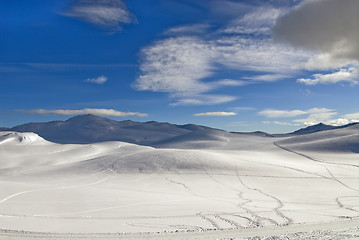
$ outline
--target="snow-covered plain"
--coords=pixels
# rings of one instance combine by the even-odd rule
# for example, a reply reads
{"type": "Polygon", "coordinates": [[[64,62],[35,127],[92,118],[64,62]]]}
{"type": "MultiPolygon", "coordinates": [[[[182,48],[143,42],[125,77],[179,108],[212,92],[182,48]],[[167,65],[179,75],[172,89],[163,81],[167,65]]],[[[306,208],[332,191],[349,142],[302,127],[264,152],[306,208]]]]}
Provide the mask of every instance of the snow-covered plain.
{"type": "MultiPolygon", "coordinates": [[[[146,236],[151,239],[160,239],[159,235],[143,234],[138,233],[179,232],[168,236],[184,239],[193,235],[195,239],[229,239],[229,233],[233,238],[263,236],[263,229],[267,229],[265,234],[270,235],[270,229],[278,235],[300,231],[300,226],[320,226],[307,231],[327,230],[334,231],[339,222],[344,222],[339,230],[346,226],[351,229],[353,238],[358,237],[359,196],[359,155],[351,151],[343,151],[343,146],[336,151],[327,150],[332,146],[341,146],[348,141],[354,142],[350,148],[357,146],[358,129],[332,130],[300,136],[280,138],[228,133],[209,138],[190,136],[186,139],[180,138],[154,148],[116,141],[88,144],[58,144],[47,141],[33,133],[0,132],[0,229],[11,230],[1,233],[0,237],[24,236],[17,231],[29,231],[38,236],[33,232],[69,233],[73,234],[84,233],[89,239],[95,233],[106,233],[108,238],[121,236],[113,233],[132,233],[121,235],[127,237],[146,236]],[[328,138],[336,135],[335,141],[328,138]],[[249,228],[257,228],[252,233],[249,228]]],[[[72,235],[58,235],[59,239],[68,238],[72,235]]]]}

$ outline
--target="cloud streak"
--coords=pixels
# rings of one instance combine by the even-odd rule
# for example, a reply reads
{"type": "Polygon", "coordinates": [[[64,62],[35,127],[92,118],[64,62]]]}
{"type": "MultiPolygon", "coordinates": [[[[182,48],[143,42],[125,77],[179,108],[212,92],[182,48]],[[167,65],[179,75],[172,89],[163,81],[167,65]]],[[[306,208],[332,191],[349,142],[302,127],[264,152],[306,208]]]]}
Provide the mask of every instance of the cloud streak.
{"type": "MultiPolygon", "coordinates": [[[[359,112],[357,113],[347,114],[342,117],[346,118],[351,119],[359,119],[359,112]]],[[[358,121],[359,121],[359,120],[356,120],[358,121]]]]}
{"type": "Polygon", "coordinates": [[[234,112],[204,112],[206,113],[201,113],[193,114],[193,116],[200,117],[205,116],[206,118],[207,116],[210,117],[216,116],[214,117],[221,116],[234,116],[238,114],[234,112]]]}
{"type": "Polygon", "coordinates": [[[65,115],[72,115],[87,114],[91,114],[105,116],[125,117],[129,116],[146,117],[148,116],[148,114],[135,112],[123,112],[112,109],[98,109],[84,108],[86,109],[74,110],[48,110],[42,109],[22,110],[18,110],[16,111],[28,114],[39,114],[44,115],[48,114],[65,115]]]}
{"type": "Polygon", "coordinates": [[[285,122],[279,121],[263,121],[264,124],[272,124],[284,126],[299,126],[302,124],[296,123],[285,122]]]}
{"type": "Polygon", "coordinates": [[[128,10],[125,4],[120,0],[77,0],[67,11],[63,13],[63,15],[74,18],[76,18],[103,28],[110,29],[113,31],[118,31],[122,29],[122,24],[129,24],[134,22],[135,18],[128,10]]]}
{"type": "Polygon", "coordinates": [[[96,78],[89,78],[84,81],[87,82],[98,84],[103,84],[109,79],[105,76],[100,76],[96,78]]]}
{"type": "MultiPolygon", "coordinates": [[[[141,72],[133,85],[135,89],[143,91],[166,92],[176,102],[171,105],[183,105],[187,103],[200,105],[204,102],[200,99],[204,96],[215,95],[216,89],[227,87],[239,87],[254,83],[276,81],[286,78],[298,71],[297,66],[304,63],[311,55],[307,52],[290,48],[272,41],[269,28],[281,11],[280,9],[266,8],[260,8],[242,17],[237,21],[215,30],[199,25],[182,26],[178,28],[171,29],[171,33],[175,32],[181,34],[168,37],[155,42],[141,50],[140,68],[141,72]],[[232,79],[216,79],[216,76],[224,70],[235,72],[236,78],[232,79]],[[236,24],[250,31],[245,34],[241,31],[235,30],[236,24]],[[250,76],[243,76],[243,71],[251,72],[250,76]],[[203,31],[201,35],[196,34],[199,30],[203,31]],[[250,19],[257,19],[252,23],[250,19]],[[257,34],[264,35],[258,38],[257,34]],[[271,13],[275,13],[274,18],[271,13]]],[[[238,97],[227,95],[222,96],[222,100],[232,101],[238,97]]],[[[206,105],[222,103],[226,101],[206,101],[206,105]]]]}

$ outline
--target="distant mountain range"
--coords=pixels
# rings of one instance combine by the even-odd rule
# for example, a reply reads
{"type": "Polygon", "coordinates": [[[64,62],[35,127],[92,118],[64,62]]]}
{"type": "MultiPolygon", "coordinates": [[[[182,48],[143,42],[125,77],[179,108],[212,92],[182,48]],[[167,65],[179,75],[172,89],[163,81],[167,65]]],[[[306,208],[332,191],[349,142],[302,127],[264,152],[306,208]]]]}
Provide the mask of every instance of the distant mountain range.
{"type": "Polygon", "coordinates": [[[270,134],[263,132],[240,133],[236,132],[230,133],[223,130],[211,128],[194,124],[178,125],[167,123],[161,123],[153,121],[147,122],[121,121],[117,121],[89,114],[87,115],[81,115],[73,117],[65,121],[54,121],[42,123],[29,123],[9,128],[0,128],[0,131],[33,132],[47,140],[52,142],[66,144],[84,144],[108,141],[120,141],[142,145],[153,146],[161,146],[172,142],[197,140],[195,141],[206,140],[215,140],[233,134],[246,134],[261,137],[292,137],[332,130],[349,128],[352,126],[359,126],[359,123],[354,123],[343,126],[334,126],[326,125],[322,123],[297,130],[291,133],[285,134],[270,134]]]}
{"type": "Polygon", "coordinates": [[[228,133],[222,130],[192,124],[178,125],[167,123],[161,123],[153,121],[147,122],[136,122],[128,120],[124,121],[117,121],[89,114],[87,115],[81,115],[73,117],[65,121],[54,121],[42,123],[29,123],[16,126],[12,128],[2,128],[3,131],[28,132],[33,132],[47,140],[52,142],[66,144],[84,144],[108,141],[121,141],[125,142],[151,146],[171,141],[175,138],[184,137],[189,140],[192,136],[198,138],[209,139],[228,133]]]}

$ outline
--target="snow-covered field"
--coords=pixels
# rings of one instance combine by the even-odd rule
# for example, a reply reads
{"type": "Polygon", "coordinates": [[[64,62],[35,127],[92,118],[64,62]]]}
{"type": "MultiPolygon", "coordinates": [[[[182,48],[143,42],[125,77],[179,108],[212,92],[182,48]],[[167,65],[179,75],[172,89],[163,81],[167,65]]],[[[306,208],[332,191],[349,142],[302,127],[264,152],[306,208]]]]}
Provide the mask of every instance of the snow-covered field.
{"type": "MultiPolygon", "coordinates": [[[[0,132],[0,230],[0,238],[24,239],[29,236],[43,239],[52,235],[52,239],[84,238],[89,239],[136,239],[140,238],[153,239],[175,238],[180,239],[252,239],[256,236],[262,237],[276,235],[278,239],[302,239],[309,236],[338,236],[332,239],[358,239],[359,193],[359,155],[348,151],[330,152],[319,150],[313,145],[308,149],[304,143],[299,143],[292,139],[264,137],[240,134],[225,134],[207,141],[191,139],[169,143],[157,148],[114,141],[89,144],[57,144],[49,142],[32,133],[0,132]]],[[[358,138],[357,130],[353,131],[351,138],[358,138]]]]}

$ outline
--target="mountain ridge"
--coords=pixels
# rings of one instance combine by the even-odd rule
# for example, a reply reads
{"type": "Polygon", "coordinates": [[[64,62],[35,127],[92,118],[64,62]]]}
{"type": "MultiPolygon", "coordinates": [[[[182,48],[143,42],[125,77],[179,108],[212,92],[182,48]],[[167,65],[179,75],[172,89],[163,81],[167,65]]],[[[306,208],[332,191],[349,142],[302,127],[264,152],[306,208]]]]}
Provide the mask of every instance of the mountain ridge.
{"type": "Polygon", "coordinates": [[[223,136],[233,134],[242,134],[260,137],[285,137],[305,135],[320,132],[348,127],[358,125],[359,123],[352,123],[341,126],[332,126],[321,123],[303,128],[287,134],[270,134],[261,131],[249,132],[228,132],[224,130],[193,124],[178,125],[165,122],[148,121],[146,122],[139,122],[128,120],[118,121],[90,114],[78,115],[70,118],[64,121],[36,122],[32,122],[16,126],[12,128],[0,128],[0,131],[33,132],[49,141],[57,143],[84,144],[108,141],[120,141],[142,145],[153,146],[177,139],[192,139],[196,138],[199,140],[218,139],[218,136],[223,136]]]}
{"type": "Polygon", "coordinates": [[[25,132],[32,132],[36,133],[40,136],[49,141],[57,143],[64,143],[83,144],[108,141],[120,141],[149,146],[180,136],[195,132],[206,132],[205,136],[212,132],[219,133],[225,133],[225,131],[218,129],[192,124],[178,125],[165,122],[164,123],[152,121],[144,122],[137,122],[129,120],[119,121],[114,120],[90,114],[85,115],[78,115],[63,121],[40,122],[38,123],[34,122],[28,123],[5,129],[6,131],[25,132]]]}

